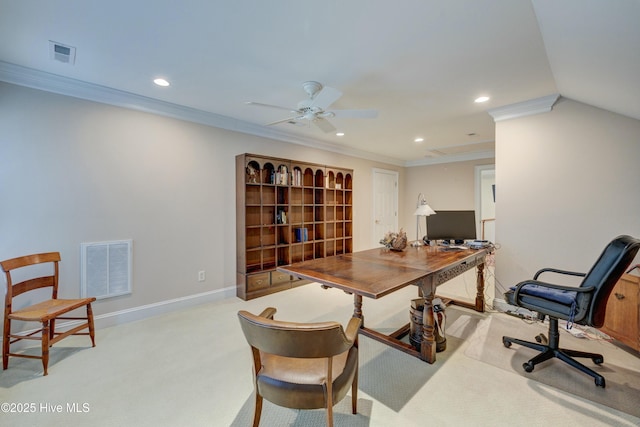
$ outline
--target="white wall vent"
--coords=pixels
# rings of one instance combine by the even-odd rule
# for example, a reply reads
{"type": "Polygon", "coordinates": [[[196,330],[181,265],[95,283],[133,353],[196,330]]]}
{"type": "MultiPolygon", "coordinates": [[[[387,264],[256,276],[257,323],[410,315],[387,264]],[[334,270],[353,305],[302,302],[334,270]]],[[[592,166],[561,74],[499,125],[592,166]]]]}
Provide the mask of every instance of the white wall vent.
{"type": "Polygon", "coordinates": [[[75,63],[76,48],[71,46],[65,45],[51,40],[49,41],[50,53],[50,58],[64,63],[68,63],[72,65],[75,63]]]}
{"type": "Polygon", "coordinates": [[[81,243],[81,297],[94,297],[101,299],[132,293],[132,240],[122,240],[106,242],[86,243],[81,243]]]}

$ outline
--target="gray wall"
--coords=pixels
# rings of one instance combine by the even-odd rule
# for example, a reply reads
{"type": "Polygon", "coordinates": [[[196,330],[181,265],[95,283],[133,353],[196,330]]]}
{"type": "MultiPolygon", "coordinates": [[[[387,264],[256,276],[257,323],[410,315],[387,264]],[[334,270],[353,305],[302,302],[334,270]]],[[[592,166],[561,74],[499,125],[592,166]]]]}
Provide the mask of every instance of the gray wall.
{"type": "Polygon", "coordinates": [[[154,115],[7,84],[0,82],[0,194],[2,202],[0,213],[0,259],[44,251],[60,251],[62,256],[60,297],[79,296],[80,243],[133,238],[133,294],[97,302],[94,310],[97,315],[128,310],[209,293],[235,286],[235,155],[247,152],[307,161],[354,169],[354,251],[370,247],[372,167],[397,170],[403,180],[403,168],[154,115]],[[197,282],[198,270],[207,270],[207,281],[197,282]]]}
{"type": "MultiPolygon", "coordinates": [[[[401,218],[404,224],[408,224],[407,235],[412,241],[416,236],[416,218],[413,214],[417,204],[419,194],[422,193],[430,207],[435,210],[476,210],[476,166],[490,165],[494,164],[494,159],[480,159],[482,160],[465,161],[407,168],[406,173],[406,181],[402,189],[406,202],[404,214],[401,218]]],[[[425,217],[420,220],[422,236],[425,230],[425,217]]]]}
{"type": "Polygon", "coordinates": [[[538,269],[544,267],[556,267],[586,272],[607,243],[618,234],[629,234],[640,238],[640,121],[570,100],[561,98],[551,112],[532,116],[498,122],[496,128],[496,240],[500,247],[496,255],[496,277],[503,289],[531,276],[538,269]]]}
{"type": "MultiPolygon", "coordinates": [[[[132,238],[134,242],[133,294],[96,303],[95,314],[115,313],[228,289],[235,285],[235,204],[234,155],[249,152],[315,162],[354,169],[354,250],[361,250],[372,246],[372,168],[380,168],[399,171],[399,223],[413,239],[416,221],[412,214],[419,191],[425,194],[433,209],[474,209],[474,168],[491,160],[404,168],[63,96],[0,82],[0,197],[0,259],[42,251],[61,251],[63,259],[61,297],[79,296],[79,244],[85,242],[132,238]],[[197,271],[207,270],[207,281],[197,282],[197,271]]],[[[561,100],[550,113],[496,123],[496,154],[496,241],[500,246],[496,256],[496,293],[547,265],[583,270],[588,268],[608,240],[621,232],[640,236],[640,167],[640,121],[568,100],[561,100]]]]}

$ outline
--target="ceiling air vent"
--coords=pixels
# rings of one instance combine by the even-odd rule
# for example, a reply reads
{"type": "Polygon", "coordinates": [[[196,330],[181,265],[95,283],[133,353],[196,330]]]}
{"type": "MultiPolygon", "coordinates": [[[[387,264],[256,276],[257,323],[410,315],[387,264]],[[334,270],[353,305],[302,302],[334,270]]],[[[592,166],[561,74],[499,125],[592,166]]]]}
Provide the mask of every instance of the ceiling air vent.
{"type": "Polygon", "coordinates": [[[51,40],[49,41],[50,51],[50,58],[61,62],[70,64],[74,65],[75,61],[76,47],[68,46],[51,40]]]}

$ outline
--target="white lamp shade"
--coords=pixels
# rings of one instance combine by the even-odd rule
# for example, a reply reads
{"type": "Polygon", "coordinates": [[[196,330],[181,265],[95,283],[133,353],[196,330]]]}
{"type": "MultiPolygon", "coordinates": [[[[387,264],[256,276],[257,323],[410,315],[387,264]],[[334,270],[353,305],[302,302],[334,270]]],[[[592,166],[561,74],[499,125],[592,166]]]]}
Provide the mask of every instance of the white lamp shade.
{"type": "Polygon", "coordinates": [[[414,213],[414,215],[423,216],[427,216],[432,215],[437,213],[427,204],[420,204],[422,205],[418,206],[414,213]]]}

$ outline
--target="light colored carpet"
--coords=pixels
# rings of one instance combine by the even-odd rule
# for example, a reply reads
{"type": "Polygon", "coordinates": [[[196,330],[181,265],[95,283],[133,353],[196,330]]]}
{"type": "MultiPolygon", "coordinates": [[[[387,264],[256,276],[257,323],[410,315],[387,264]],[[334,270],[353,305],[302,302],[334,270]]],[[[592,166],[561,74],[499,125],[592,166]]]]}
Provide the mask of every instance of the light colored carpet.
{"type": "MultiPolygon", "coordinates": [[[[261,425],[268,426],[283,426],[298,427],[321,426],[325,425],[326,419],[326,414],[324,410],[297,410],[281,407],[264,402],[261,418],[261,425]]],[[[372,401],[365,399],[358,399],[358,414],[351,414],[351,400],[350,395],[335,405],[333,409],[334,423],[334,427],[369,427],[372,408],[372,401]]],[[[246,427],[252,425],[253,415],[253,396],[250,396],[243,405],[237,416],[230,425],[232,427],[246,427]]]]}
{"type": "MultiPolygon", "coordinates": [[[[97,330],[96,348],[89,348],[88,337],[71,337],[52,347],[49,375],[43,378],[39,360],[11,359],[8,371],[0,371],[0,403],[36,403],[36,413],[0,413],[0,426],[22,427],[91,426],[99,427],[248,426],[252,418],[253,389],[250,351],[238,325],[237,310],[244,309],[257,313],[268,306],[278,307],[277,319],[307,322],[332,319],[346,324],[353,310],[352,297],[340,291],[323,289],[314,284],[246,302],[235,298],[185,309],[143,320],[97,330]],[[62,413],[52,413],[39,409],[46,404],[63,405],[62,413]],[[67,411],[67,404],[89,404],[85,412],[67,411]]],[[[335,407],[335,426],[395,427],[400,426],[513,426],[586,425],[593,427],[640,425],[640,418],[523,376],[514,369],[494,366],[464,354],[478,336],[473,336],[476,326],[484,320],[503,315],[450,308],[447,312],[447,351],[438,354],[436,363],[431,365],[365,337],[360,338],[360,369],[357,416],[350,413],[349,396],[335,407]]],[[[417,295],[416,288],[408,288],[377,300],[364,299],[365,322],[370,327],[389,333],[409,320],[409,301],[417,295]]],[[[261,426],[286,426],[309,427],[326,425],[324,410],[294,411],[265,402],[261,426]]],[[[618,349],[604,342],[605,365],[626,366],[616,361],[618,349]]],[[[526,326],[518,322],[515,336],[527,336],[526,326]]],[[[509,354],[517,350],[502,349],[509,354]]]]}
{"type": "Polygon", "coordinates": [[[473,332],[468,339],[469,344],[465,352],[466,356],[515,373],[521,376],[627,413],[640,418],[640,359],[619,349],[611,351],[609,343],[597,339],[577,338],[561,328],[560,333],[560,347],[596,353],[605,352],[604,362],[601,366],[596,365],[589,359],[577,359],[582,363],[605,377],[606,388],[596,387],[593,378],[571,367],[557,358],[536,365],[532,373],[525,372],[522,365],[537,354],[536,350],[515,344],[507,349],[502,342],[502,336],[509,336],[529,341],[534,341],[534,337],[542,332],[547,335],[548,323],[532,323],[504,314],[497,314],[479,321],[459,318],[459,322],[465,320],[469,323],[474,323],[473,332]]]}

